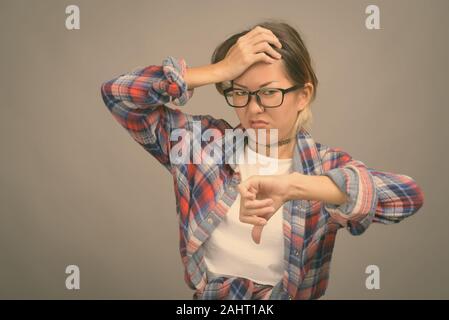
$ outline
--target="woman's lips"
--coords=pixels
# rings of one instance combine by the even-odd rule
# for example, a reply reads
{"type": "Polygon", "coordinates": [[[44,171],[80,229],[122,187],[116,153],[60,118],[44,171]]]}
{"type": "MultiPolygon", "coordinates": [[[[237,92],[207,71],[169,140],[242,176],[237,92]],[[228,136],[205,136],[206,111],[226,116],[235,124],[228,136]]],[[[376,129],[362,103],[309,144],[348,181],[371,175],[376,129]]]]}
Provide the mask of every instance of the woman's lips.
{"type": "Polygon", "coordinates": [[[268,124],[267,122],[259,120],[260,121],[250,121],[250,124],[251,128],[263,128],[267,126],[268,124]]]}

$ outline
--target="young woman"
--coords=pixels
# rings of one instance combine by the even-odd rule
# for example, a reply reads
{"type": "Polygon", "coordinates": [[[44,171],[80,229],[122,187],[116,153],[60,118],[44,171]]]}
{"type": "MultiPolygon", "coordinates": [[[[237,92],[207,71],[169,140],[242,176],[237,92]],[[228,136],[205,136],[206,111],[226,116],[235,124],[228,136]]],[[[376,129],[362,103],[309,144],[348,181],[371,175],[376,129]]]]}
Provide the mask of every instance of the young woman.
{"type": "Polygon", "coordinates": [[[318,81],[312,68],[309,54],[298,32],[286,23],[273,21],[258,24],[250,29],[232,36],[216,48],[211,64],[188,69],[184,58],[167,57],[161,65],[151,65],[117,77],[104,83],[101,88],[102,97],[110,112],[138,143],[161,163],[173,177],[179,223],[180,249],[187,285],[194,290],[193,299],[316,299],[323,295],[327,287],[331,257],[337,230],[345,227],[353,236],[363,233],[373,221],[386,224],[396,223],[413,214],[423,205],[423,192],[411,177],[369,168],[339,148],[332,148],[314,141],[308,130],[311,120],[311,102],[315,99],[318,81]],[[192,115],[166,105],[170,102],[177,106],[185,106],[195,88],[213,83],[228,105],[234,108],[240,121],[234,128],[227,121],[207,115],[192,115]]]}

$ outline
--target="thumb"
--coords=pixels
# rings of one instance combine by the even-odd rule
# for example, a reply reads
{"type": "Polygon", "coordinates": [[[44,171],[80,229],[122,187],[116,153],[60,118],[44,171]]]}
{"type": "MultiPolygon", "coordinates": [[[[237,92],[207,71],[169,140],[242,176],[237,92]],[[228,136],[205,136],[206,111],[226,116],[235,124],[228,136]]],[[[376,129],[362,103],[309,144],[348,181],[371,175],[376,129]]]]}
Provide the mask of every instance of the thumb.
{"type": "Polygon", "coordinates": [[[257,244],[260,244],[262,231],[264,227],[265,226],[254,226],[252,230],[252,237],[253,241],[257,244]]]}

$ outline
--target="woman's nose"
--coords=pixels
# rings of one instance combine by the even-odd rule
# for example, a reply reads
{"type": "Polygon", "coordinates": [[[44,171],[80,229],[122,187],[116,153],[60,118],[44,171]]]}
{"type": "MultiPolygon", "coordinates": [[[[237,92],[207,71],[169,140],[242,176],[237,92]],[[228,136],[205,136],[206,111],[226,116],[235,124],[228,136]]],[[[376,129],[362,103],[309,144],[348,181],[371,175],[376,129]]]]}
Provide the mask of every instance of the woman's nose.
{"type": "Polygon", "coordinates": [[[258,100],[256,95],[250,95],[249,99],[250,99],[247,106],[247,111],[253,113],[262,113],[264,112],[264,108],[258,104],[258,100]]]}

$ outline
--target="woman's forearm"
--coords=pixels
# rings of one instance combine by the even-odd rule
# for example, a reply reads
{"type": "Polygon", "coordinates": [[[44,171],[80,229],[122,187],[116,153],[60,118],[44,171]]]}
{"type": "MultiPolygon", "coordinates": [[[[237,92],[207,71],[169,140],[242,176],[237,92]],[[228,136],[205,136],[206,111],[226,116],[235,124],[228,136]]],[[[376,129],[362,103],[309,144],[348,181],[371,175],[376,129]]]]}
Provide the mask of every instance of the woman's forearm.
{"type": "Polygon", "coordinates": [[[225,78],[223,72],[220,62],[203,66],[187,68],[186,72],[184,76],[184,79],[187,84],[188,89],[193,89],[204,85],[216,83],[224,81],[225,78]]]}
{"type": "Polygon", "coordinates": [[[305,175],[295,172],[288,175],[289,193],[287,196],[287,200],[312,200],[339,205],[344,203],[349,200],[347,197],[328,176],[319,176],[305,175]]]}

